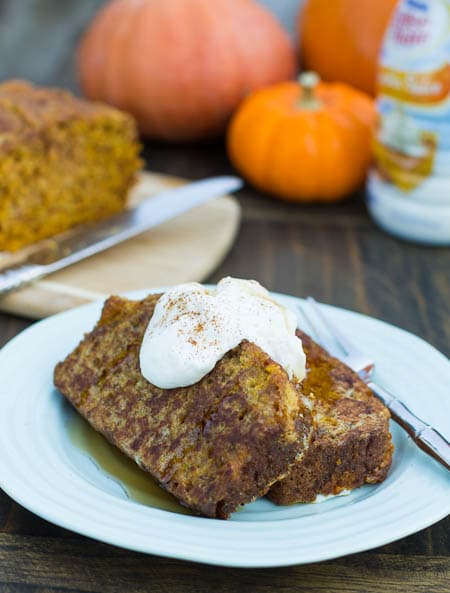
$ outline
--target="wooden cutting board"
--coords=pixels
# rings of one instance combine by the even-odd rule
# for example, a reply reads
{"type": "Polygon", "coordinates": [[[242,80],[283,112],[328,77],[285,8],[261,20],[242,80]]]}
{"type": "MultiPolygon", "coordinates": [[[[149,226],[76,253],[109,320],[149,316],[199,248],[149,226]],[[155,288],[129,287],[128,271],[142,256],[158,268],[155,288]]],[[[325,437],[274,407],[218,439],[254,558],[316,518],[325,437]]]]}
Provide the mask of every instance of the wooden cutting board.
{"type": "MultiPolygon", "coordinates": [[[[239,226],[240,208],[234,197],[226,196],[217,199],[104,252],[49,276],[29,286],[0,298],[0,310],[32,318],[41,318],[119,292],[174,284],[189,281],[202,281],[220,264],[233,242],[239,226]]],[[[187,182],[178,178],[143,171],[139,182],[132,191],[130,198],[130,206],[169,188],[187,182]]]]}

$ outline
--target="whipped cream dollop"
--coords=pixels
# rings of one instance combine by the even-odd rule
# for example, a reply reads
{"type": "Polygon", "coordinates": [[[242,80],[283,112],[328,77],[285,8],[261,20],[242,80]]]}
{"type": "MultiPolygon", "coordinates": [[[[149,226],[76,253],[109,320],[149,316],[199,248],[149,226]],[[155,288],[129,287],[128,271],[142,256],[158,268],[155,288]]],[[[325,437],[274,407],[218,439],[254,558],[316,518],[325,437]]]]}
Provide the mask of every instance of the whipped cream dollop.
{"type": "Polygon", "coordinates": [[[296,316],[291,310],[272,299],[269,293],[257,281],[236,279],[228,277],[220,281],[215,289],[208,289],[197,283],[181,284],[167,291],[159,300],[144,335],[140,351],[140,364],[142,375],[151,383],[158,387],[167,389],[192,385],[204,377],[226,353],[245,340],[253,342],[285,369],[290,379],[295,377],[300,381],[305,377],[305,356],[300,339],[295,335],[296,325],[296,316]]]}

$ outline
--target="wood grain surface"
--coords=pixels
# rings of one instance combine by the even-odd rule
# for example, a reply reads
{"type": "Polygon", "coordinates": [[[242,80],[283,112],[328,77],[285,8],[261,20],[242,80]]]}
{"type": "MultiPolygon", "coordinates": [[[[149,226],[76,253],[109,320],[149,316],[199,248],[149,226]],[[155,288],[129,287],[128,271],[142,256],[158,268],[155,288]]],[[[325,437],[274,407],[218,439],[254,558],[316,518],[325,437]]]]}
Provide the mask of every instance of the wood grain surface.
{"type": "MultiPolygon", "coordinates": [[[[0,593],[68,593],[72,592],[169,593],[267,593],[277,591],[285,593],[450,593],[450,518],[418,533],[372,551],[318,564],[276,569],[226,569],[138,554],[96,542],[49,524],[21,507],[0,491],[0,593]]],[[[398,241],[381,232],[368,218],[360,195],[345,204],[327,207],[298,207],[281,204],[246,187],[238,196],[243,210],[242,225],[234,246],[226,259],[208,280],[215,281],[227,274],[255,278],[274,290],[301,296],[312,294],[319,300],[378,317],[417,334],[448,355],[450,351],[450,249],[423,247],[398,241]]],[[[79,0],[72,2],[57,0],[0,0],[0,55],[0,77],[26,75],[41,82],[76,87],[72,69],[73,47],[88,16],[102,0],[79,0]],[[34,44],[24,32],[34,35],[34,44]]],[[[148,167],[156,171],[193,179],[231,171],[221,144],[177,148],[148,142],[145,151],[148,167]]],[[[29,320],[0,313],[0,345],[30,324],[29,320]]]]}

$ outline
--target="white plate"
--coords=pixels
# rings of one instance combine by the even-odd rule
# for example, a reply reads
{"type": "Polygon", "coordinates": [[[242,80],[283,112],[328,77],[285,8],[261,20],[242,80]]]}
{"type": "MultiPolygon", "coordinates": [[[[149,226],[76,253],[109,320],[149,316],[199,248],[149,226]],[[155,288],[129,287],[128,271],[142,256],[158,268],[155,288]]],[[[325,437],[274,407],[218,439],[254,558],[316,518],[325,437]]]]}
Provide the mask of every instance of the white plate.
{"type": "MultiPolygon", "coordinates": [[[[270,567],[320,561],[372,548],[406,536],[434,523],[450,513],[450,474],[418,449],[396,425],[391,426],[396,448],[392,468],[385,482],[376,486],[365,486],[344,497],[335,498],[319,504],[278,507],[263,499],[248,505],[227,522],[178,514],[145,506],[128,499],[117,483],[108,478],[69,441],[66,428],[68,417],[73,412],[53,386],[52,377],[54,365],[74,348],[84,332],[91,329],[99,315],[101,304],[97,303],[54,316],[31,326],[6,345],[0,353],[0,486],[20,504],[48,521],[101,541],[142,552],[220,565],[242,567],[270,567]]],[[[420,416],[448,436],[450,412],[450,364],[447,358],[419,338],[377,320],[333,307],[325,307],[331,318],[377,360],[377,380],[396,393],[420,416]]],[[[296,306],[297,298],[275,295],[289,306],[296,306]]],[[[141,291],[130,295],[139,299],[146,293],[141,291]]]]}

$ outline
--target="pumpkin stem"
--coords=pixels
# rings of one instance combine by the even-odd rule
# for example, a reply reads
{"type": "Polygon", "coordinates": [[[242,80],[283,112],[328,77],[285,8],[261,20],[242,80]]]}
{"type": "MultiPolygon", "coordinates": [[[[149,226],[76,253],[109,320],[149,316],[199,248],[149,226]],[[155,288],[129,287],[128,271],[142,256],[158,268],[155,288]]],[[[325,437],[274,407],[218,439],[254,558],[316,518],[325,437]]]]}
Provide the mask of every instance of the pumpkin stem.
{"type": "Polygon", "coordinates": [[[301,86],[301,97],[299,101],[299,107],[303,109],[316,110],[321,107],[321,103],[316,96],[315,89],[320,80],[320,78],[318,74],[312,71],[307,71],[300,74],[298,80],[301,86]]]}

